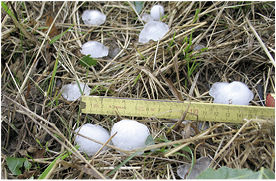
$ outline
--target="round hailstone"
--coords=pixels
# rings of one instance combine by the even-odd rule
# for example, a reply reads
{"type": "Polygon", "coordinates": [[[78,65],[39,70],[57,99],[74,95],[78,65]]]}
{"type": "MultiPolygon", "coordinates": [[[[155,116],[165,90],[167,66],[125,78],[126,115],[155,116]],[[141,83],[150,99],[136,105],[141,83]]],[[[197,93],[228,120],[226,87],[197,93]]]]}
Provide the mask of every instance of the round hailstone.
{"type": "Polygon", "coordinates": [[[98,26],[104,23],[106,19],[106,15],[105,15],[99,11],[97,10],[85,10],[82,15],[82,19],[86,25],[98,25],[98,26]]]}
{"type": "Polygon", "coordinates": [[[164,10],[163,6],[159,5],[154,5],[151,9],[150,14],[153,19],[159,21],[160,19],[160,18],[164,16],[164,10]]]}
{"type": "Polygon", "coordinates": [[[146,147],[145,143],[150,133],[148,129],[145,125],[133,120],[121,120],[113,125],[111,132],[111,135],[114,135],[117,131],[117,133],[112,139],[112,141],[115,146],[124,150],[128,150],[128,151],[136,149],[146,147]]]}
{"type": "Polygon", "coordinates": [[[213,85],[210,90],[209,93],[214,99],[214,103],[228,104],[243,105],[248,105],[249,103],[253,98],[254,97],[253,92],[248,89],[247,85],[241,82],[235,81],[231,83],[221,82],[217,82],[214,84],[213,85]]]}
{"type": "MultiPolygon", "coordinates": [[[[75,132],[95,140],[99,142],[104,143],[108,140],[110,136],[108,131],[102,127],[98,125],[95,125],[88,123],[80,127],[75,130],[75,132]]],[[[93,141],[83,137],[79,135],[77,135],[75,141],[76,144],[80,146],[79,149],[81,152],[85,152],[88,156],[91,156],[95,154],[102,146],[102,145],[97,143],[93,141]]],[[[104,146],[103,150],[107,150],[109,148],[105,147],[104,146]]]]}
{"type": "MultiPolygon", "coordinates": [[[[78,84],[76,82],[72,82],[74,83],[63,85],[63,86],[61,90],[61,93],[64,98],[69,101],[73,101],[77,100],[80,96],[81,98],[81,94],[78,84]]],[[[81,89],[83,93],[83,94],[88,96],[90,93],[91,88],[89,87],[85,84],[80,82],[79,84],[81,89]]]]}
{"type": "Polygon", "coordinates": [[[100,43],[96,41],[89,41],[85,43],[82,46],[81,53],[85,55],[89,55],[93,58],[99,58],[104,57],[108,55],[108,48],[101,43],[100,43]]]}
{"type": "Polygon", "coordinates": [[[139,42],[144,44],[150,41],[151,40],[157,41],[161,39],[169,30],[169,27],[165,23],[157,21],[151,21],[147,23],[146,23],[143,30],[141,32],[139,36],[139,42]]]}

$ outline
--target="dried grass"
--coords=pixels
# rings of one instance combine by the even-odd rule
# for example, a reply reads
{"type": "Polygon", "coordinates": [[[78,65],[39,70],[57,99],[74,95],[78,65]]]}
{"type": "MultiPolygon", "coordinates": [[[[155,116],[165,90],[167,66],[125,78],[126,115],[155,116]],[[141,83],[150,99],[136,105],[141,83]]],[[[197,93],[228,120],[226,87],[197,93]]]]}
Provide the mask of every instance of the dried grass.
{"type": "MultiPolygon", "coordinates": [[[[117,120],[115,116],[84,115],[79,112],[79,101],[67,102],[61,96],[56,106],[54,99],[62,85],[77,80],[87,83],[90,87],[95,88],[93,95],[137,98],[187,100],[210,102],[212,98],[207,94],[211,84],[220,81],[241,81],[247,84],[255,95],[252,105],[261,106],[267,93],[275,91],[275,64],[273,59],[275,52],[275,8],[273,2],[159,2],[164,6],[166,17],[162,20],[170,26],[170,32],[160,41],[142,45],[138,43],[138,34],[142,30],[143,24],[127,2],[45,2],[12,2],[6,3],[15,10],[16,19],[12,19],[2,10],[2,42],[1,46],[2,66],[1,78],[2,88],[2,124],[1,128],[2,178],[15,178],[8,169],[4,159],[8,156],[25,157],[30,154],[33,165],[30,171],[26,171],[18,178],[38,177],[53,160],[62,152],[76,150],[72,145],[74,138],[72,130],[87,122],[98,124],[109,130],[117,120]],[[88,40],[99,41],[110,47],[120,48],[119,54],[112,58],[98,59],[98,64],[86,71],[79,63],[81,57],[80,46],[88,40]],[[209,48],[197,57],[198,68],[188,77],[188,63],[182,51],[188,46],[184,39],[192,34],[192,48],[199,44],[209,48]],[[82,24],[81,15],[85,9],[99,9],[107,15],[107,22],[101,27],[89,27],[82,24]],[[45,24],[50,14],[58,32],[63,32],[73,24],[72,29],[53,45],[49,44],[50,31],[41,29],[45,24]],[[59,63],[52,94],[46,95],[56,58],[59,63]],[[194,20],[196,9],[200,9],[198,19],[194,20]],[[15,21],[20,23],[20,27],[15,21]]],[[[192,137],[183,137],[181,131],[195,128],[194,122],[190,127],[176,129],[167,134],[168,128],[175,121],[152,118],[133,118],[146,124],[150,129],[156,144],[146,147],[146,154],[132,158],[113,175],[107,178],[124,179],[172,179],[179,178],[176,173],[177,166],[190,161],[182,155],[190,156],[181,148],[187,144],[193,151],[196,158],[207,156],[213,159],[212,168],[218,168],[224,165],[233,168],[249,168],[256,171],[263,167],[275,170],[274,131],[275,126],[264,123],[249,122],[243,125],[221,124],[212,124],[206,132],[198,132],[192,137]]],[[[105,177],[129,156],[115,152],[116,147],[89,159],[77,151],[63,161],[59,161],[49,178],[67,179],[84,178],[100,178],[105,177]]],[[[148,13],[155,2],[146,2],[143,11],[148,13]]],[[[200,51],[192,51],[194,55],[200,51]]]]}

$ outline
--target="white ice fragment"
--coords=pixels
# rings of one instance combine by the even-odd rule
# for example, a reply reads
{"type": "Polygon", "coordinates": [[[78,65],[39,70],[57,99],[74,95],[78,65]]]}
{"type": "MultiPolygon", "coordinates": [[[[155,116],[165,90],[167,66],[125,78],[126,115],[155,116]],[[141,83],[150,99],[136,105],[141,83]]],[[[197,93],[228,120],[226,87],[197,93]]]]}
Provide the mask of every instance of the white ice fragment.
{"type": "Polygon", "coordinates": [[[154,5],[151,9],[150,13],[152,18],[157,21],[161,20],[159,19],[164,16],[164,10],[163,6],[159,5],[154,5]]]}
{"type": "MultiPolygon", "coordinates": [[[[74,83],[63,85],[63,86],[61,90],[61,93],[64,98],[69,101],[74,101],[78,99],[80,96],[81,98],[81,94],[78,84],[76,82],[72,82],[74,83]]],[[[90,93],[91,88],[87,86],[87,85],[83,83],[79,83],[81,89],[84,95],[89,95],[90,93]]]]}
{"type": "Polygon", "coordinates": [[[85,43],[82,46],[81,53],[85,55],[89,55],[93,58],[99,58],[104,57],[108,55],[108,47],[104,46],[103,44],[96,41],[89,41],[85,43]]]}
{"type": "Polygon", "coordinates": [[[146,22],[154,21],[153,20],[153,19],[151,15],[146,13],[143,13],[141,16],[142,20],[146,22]]]}
{"type": "Polygon", "coordinates": [[[238,81],[235,81],[231,83],[222,82],[218,82],[214,83],[209,92],[209,93],[214,99],[214,103],[228,104],[243,105],[248,105],[251,100],[252,100],[254,96],[252,91],[248,89],[247,85],[243,83],[238,81]]]}
{"type": "Polygon", "coordinates": [[[104,23],[106,19],[106,15],[105,15],[99,11],[97,10],[85,10],[82,15],[82,19],[86,25],[98,25],[98,26],[104,23]]]}
{"type": "MultiPolygon", "coordinates": [[[[80,127],[75,130],[75,132],[95,140],[99,142],[104,143],[108,140],[110,136],[108,131],[102,127],[98,125],[95,125],[88,123],[80,127]]],[[[80,146],[79,149],[81,152],[85,152],[88,156],[91,156],[95,154],[102,146],[102,145],[97,143],[93,141],[83,137],[79,135],[77,135],[75,139],[75,144],[76,144],[80,146]]],[[[109,148],[105,147],[104,146],[103,150],[107,150],[109,148]]]]}
{"type": "MultiPolygon", "coordinates": [[[[112,139],[112,141],[115,146],[124,150],[132,150],[140,148],[145,147],[145,143],[147,138],[150,134],[150,133],[147,127],[143,124],[133,120],[121,120],[113,125],[111,132],[111,135],[114,135],[117,131],[117,133],[112,139]]],[[[139,153],[142,154],[143,152],[139,153]]]]}
{"type": "Polygon", "coordinates": [[[169,30],[169,27],[165,23],[157,21],[151,21],[147,23],[146,23],[143,30],[140,33],[139,38],[139,42],[144,44],[150,41],[151,40],[157,41],[161,39],[169,30]]]}
{"type": "Polygon", "coordinates": [[[177,173],[180,178],[185,179],[196,179],[199,174],[208,168],[211,162],[211,159],[207,157],[202,157],[198,159],[197,159],[195,164],[194,165],[192,169],[191,168],[192,164],[186,164],[180,165],[177,169],[177,173]],[[187,172],[191,171],[191,173],[190,174],[187,172]]]}

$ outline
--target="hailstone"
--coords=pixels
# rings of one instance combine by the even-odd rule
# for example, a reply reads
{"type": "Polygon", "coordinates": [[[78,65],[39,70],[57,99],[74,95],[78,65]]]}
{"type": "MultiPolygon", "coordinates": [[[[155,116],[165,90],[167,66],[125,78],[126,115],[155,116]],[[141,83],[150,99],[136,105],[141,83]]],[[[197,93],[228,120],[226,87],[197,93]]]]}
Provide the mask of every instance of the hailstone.
{"type": "MultiPolygon", "coordinates": [[[[111,132],[111,135],[114,135],[117,131],[117,133],[112,139],[113,145],[124,150],[128,150],[128,151],[145,147],[145,143],[147,139],[147,138],[150,134],[149,129],[143,124],[133,120],[121,120],[113,125],[111,132]]],[[[143,153],[142,151],[140,154],[143,153]]]]}
{"type": "Polygon", "coordinates": [[[144,44],[150,41],[151,40],[157,41],[161,39],[169,30],[169,29],[168,25],[162,22],[156,21],[151,21],[147,23],[146,23],[143,29],[140,33],[139,36],[139,42],[144,44]]]}
{"type": "Polygon", "coordinates": [[[106,19],[106,15],[105,15],[99,11],[97,10],[85,10],[82,15],[82,19],[86,25],[100,25],[104,23],[106,19]]]}
{"type": "Polygon", "coordinates": [[[248,89],[247,85],[243,83],[238,81],[235,81],[231,83],[222,82],[218,82],[214,83],[209,92],[209,93],[214,99],[214,103],[228,104],[243,105],[248,105],[249,103],[253,98],[253,96],[254,96],[252,91],[248,89]]]}
{"type": "Polygon", "coordinates": [[[162,16],[164,16],[164,10],[163,6],[159,5],[154,5],[151,9],[150,13],[152,18],[155,20],[159,21],[162,16]]]}
{"type": "Polygon", "coordinates": [[[91,88],[85,84],[80,82],[80,84],[79,82],[80,88],[79,88],[78,84],[76,82],[72,82],[74,83],[64,85],[61,90],[61,94],[66,100],[70,101],[74,101],[78,99],[78,98],[82,96],[81,95],[80,89],[81,88],[81,89],[83,93],[83,94],[88,96],[90,93],[91,88]]]}
{"type": "MultiPolygon", "coordinates": [[[[80,127],[75,130],[75,133],[78,133],[85,136],[100,142],[103,143],[105,143],[110,137],[109,132],[105,129],[102,127],[98,125],[95,125],[88,123],[80,127]]],[[[102,145],[92,141],[79,135],[77,135],[75,139],[75,143],[80,146],[79,149],[81,152],[85,152],[88,156],[91,156],[95,154],[102,146],[102,145]]],[[[102,149],[105,150],[109,149],[106,146],[102,149]]]]}
{"type": "Polygon", "coordinates": [[[93,58],[99,58],[104,57],[108,55],[108,47],[104,46],[103,44],[96,41],[89,41],[85,43],[82,46],[81,53],[85,55],[89,55],[93,58]]]}

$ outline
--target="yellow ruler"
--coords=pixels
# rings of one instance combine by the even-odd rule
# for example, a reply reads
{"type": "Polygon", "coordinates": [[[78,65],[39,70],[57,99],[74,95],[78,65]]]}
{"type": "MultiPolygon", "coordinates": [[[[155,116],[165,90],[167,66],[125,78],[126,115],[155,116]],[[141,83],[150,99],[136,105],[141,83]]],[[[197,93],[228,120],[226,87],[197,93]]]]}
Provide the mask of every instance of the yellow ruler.
{"type": "Polygon", "coordinates": [[[229,105],[223,104],[206,103],[192,102],[186,102],[166,100],[156,100],[144,99],[124,98],[112,97],[90,96],[81,96],[81,109],[82,113],[92,114],[111,115],[117,115],[116,112],[121,116],[147,117],[151,117],[171,119],[180,119],[188,107],[188,112],[185,118],[187,120],[209,121],[216,122],[220,122],[243,123],[245,119],[260,119],[269,121],[274,122],[275,118],[275,108],[268,107],[254,106],[229,105]]]}

